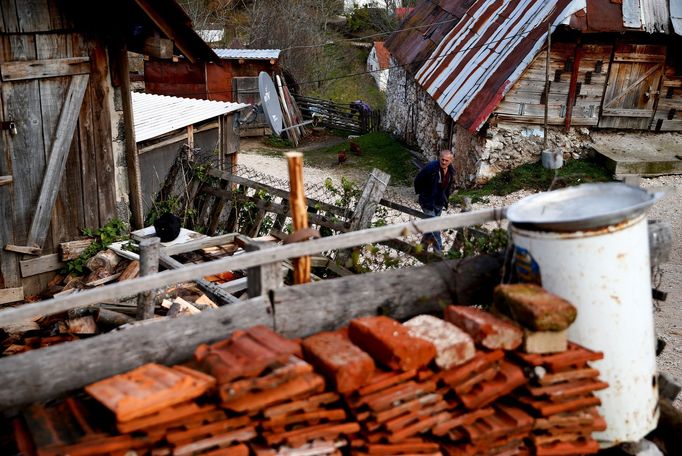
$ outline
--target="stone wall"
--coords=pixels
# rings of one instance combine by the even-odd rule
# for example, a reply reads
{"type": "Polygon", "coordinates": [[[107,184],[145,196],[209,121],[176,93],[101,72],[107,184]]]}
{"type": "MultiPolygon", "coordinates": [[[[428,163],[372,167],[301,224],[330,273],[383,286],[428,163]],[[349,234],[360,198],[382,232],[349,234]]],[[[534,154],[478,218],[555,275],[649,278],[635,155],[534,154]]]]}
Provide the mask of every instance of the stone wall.
{"type": "Polygon", "coordinates": [[[417,148],[422,153],[424,160],[431,160],[437,158],[438,152],[449,145],[448,137],[450,133],[450,118],[436,103],[427,92],[417,85],[413,77],[406,72],[402,67],[397,66],[396,60],[391,59],[390,69],[386,94],[386,110],[382,118],[382,125],[383,129],[395,135],[409,145],[417,148]]]}
{"type": "MultiPolygon", "coordinates": [[[[454,155],[454,165],[456,169],[456,186],[461,187],[471,187],[485,183],[495,175],[522,165],[540,160],[544,135],[542,126],[525,124],[501,123],[485,127],[476,135],[456,124],[452,125],[450,118],[436,103],[426,91],[416,84],[414,78],[392,60],[387,89],[386,111],[382,119],[382,128],[420,151],[425,161],[436,159],[439,151],[451,144],[454,155]],[[448,135],[453,135],[450,142],[448,135]]],[[[561,127],[548,127],[548,148],[561,149],[564,153],[564,159],[578,158],[586,154],[591,148],[590,130],[586,128],[571,129],[568,133],[561,127]]]]}
{"type": "MultiPolygon", "coordinates": [[[[472,171],[468,177],[469,185],[482,184],[500,172],[509,170],[524,164],[540,161],[543,145],[544,134],[542,126],[521,124],[499,124],[490,127],[482,134],[485,138],[481,148],[471,152],[476,155],[475,166],[473,157],[469,161],[472,171]]],[[[591,149],[592,140],[590,136],[590,130],[586,128],[571,128],[567,133],[562,127],[548,127],[548,149],[559,149],[564,153],[564,160],[584,157],[591,149]]]]}

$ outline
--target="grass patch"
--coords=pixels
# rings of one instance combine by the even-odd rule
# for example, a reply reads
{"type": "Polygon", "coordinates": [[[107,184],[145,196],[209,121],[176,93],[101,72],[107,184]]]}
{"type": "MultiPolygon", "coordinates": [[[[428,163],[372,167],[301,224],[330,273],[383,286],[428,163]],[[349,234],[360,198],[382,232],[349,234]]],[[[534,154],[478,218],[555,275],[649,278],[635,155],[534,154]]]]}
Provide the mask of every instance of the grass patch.
{"type": "MultiPolygon", "coordinates": [[[[373,77],[369,74],[359,74],[366,72],[367,59],[370,50],[351,46],[349,43],[342,43],[325,46],[325,68],[321,70],[319,77],[322,81],[314,86],[307,85],[303,87],[303,92],[308,96],[331,100],[338,103],[347,104],[355,100],[363,100],[374,110],[383,110],[385,106],[385,95],[379,90],[373,77]],[[355,76],[346,77],[351,74],[355,76]]],[[[339,40],[344,38],[339,36],[339,40]]]]}
{"type": "Polygon", "coordinates": [[[335,166],[354,167],[371,171],[374,167],[391,174],[391,185],[410,185],[416,172],[411,164],[411,155],[407,148],[388,134],[384,132],[374,132],[359,137],[353,140],[360,146],[361,152],[359,156],[353,154],[350,150],[349,140],[337,145],[317,150],[305,151],[305,162],[309,165],[320,168],[335,166]],[[346,150],[347,160],[344,164],[338,165],[338,153],[342,150],[346,150]]]}
{"type": "Polygon", "coordinates": [[[288,139],[284,139],[276,135],[272,134],[264,138],[263,142],[268,146],[276,148],[288,149],[292,148],[292,143],[288,139]]]}
{"type": "MultiPolygon", "coordinates": [[[[539,191],[547,191],[555,176],[554,170],[545,169],[539,161],[535,163],[526,164],[509,171],[502,172],[494,177],[480,188],[459,190],[456,194],[452,195],[450,199],[454,204],[463,204],[463,197],[469,197],[474,202],[486,202],[486,197],[492,195],[503,196],[523,189],[539,191]]],[[[563,167],[558,170],[557,179],[553,188],[559,188],[577,185],[590,182],[607,182],[613,180],[612,173],[592,160],[586,159],[568,161],[563,167]]]]}

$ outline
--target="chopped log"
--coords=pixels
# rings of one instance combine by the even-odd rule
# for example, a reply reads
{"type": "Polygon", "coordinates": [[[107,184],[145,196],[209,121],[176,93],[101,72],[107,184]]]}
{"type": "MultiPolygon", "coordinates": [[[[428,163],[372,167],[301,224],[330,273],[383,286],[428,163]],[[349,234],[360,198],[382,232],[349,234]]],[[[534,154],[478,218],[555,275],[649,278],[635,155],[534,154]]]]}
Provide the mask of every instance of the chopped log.
{"type": "Polygon", "coordinates": [[[116,327],[121,326],[127,323],[131,323],[135,321],[135,319],[129,316],[122,313],[102,308],[100,308],[97,316],[96,323],[110,327],[116,327]]]}
{"type": "Polygon", "coordinates": [[[99,252],[88,260],[85,265],[90,271],[98,271],[103,269],[110,273],[113,273],[116,266],[119,263],[121,259],[114,251],[108,249],[99,252]]]}
{"type": "Polygon", "coordinates": [[[77,240],[61,243],[59,245],[59,249],[61,256],[61,261],[69,261],[78,258],[82,252],[86,250],[95,240],[94,238],[87,238],[85,239],[77,240]]]}
{"type": "MultiPolygon", "coordinates": [[[[140,252],[141,275],[144,276],[151,275],[158,272],[159,262],[160,238],[156,237],[145,239],[140,242],[140,252]]],[[[138,305],[137,320],[149,319],[154,317],[154,309],[153,290],[148,290],[138,294],[138,305]]]]}
{"type": "Polygon", "coordinates": [[[123,281],[135,278],[139,276],[140,267],[140,263],[136,260],[132,260],[126,267],[121,274],[118,279],[119,281],[123,281]]]}

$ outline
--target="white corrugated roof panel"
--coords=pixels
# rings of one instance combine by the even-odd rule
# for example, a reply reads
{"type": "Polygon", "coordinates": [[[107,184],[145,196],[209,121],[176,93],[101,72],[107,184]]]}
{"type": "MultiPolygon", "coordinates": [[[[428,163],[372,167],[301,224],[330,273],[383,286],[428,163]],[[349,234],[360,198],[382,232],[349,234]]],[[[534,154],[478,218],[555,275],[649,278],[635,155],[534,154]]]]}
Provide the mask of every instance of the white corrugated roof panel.
{"type": "Polygon", "coordinates": [[[132,92],[133,115],[136,141],[142,141],[156,137],[183,127],[207,120],[221,115],[240,110],[248,106],[247,104],[187,98],[132,92]]]}
{"type": "Polygon", "coordinates": [[[214,49],[215,53],[222,59],[248,59],[263,60],[278,59],[281,51],[278,49],[214,49]]]}

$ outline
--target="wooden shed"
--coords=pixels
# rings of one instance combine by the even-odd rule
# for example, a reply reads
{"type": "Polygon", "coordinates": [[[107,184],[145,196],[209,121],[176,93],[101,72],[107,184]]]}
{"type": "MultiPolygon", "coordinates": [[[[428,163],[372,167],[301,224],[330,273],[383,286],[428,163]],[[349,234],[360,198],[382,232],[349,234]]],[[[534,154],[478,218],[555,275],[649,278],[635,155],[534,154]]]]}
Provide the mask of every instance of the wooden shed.
{"type": "Polygon", "coordinates": [[[220,62],[192,62],[185,59],[164,60],[152,58],[145,61],[144,68],[145,92],[154,94],[232,102],[255,103],[259,100],[257,81],[259,73],[263,71],[273,76],[280,73],[279,57],[280,49],[213,49],[220,58],[220,62]]]}
{"type": "Polygon", "coordinates": [[[127,51],[170,58],[177,52],[191,61],[217,60],[215,53],[191,30],[191,21],[175,1],[145,0],[96,3],[81,1],[37,0],[29,1],[3,0],[0,4],[0,76],[2,80],[2,95],[0,100],[2,148],[0,154],[0,247],[0,304],[20,300],[41,290],[50,276],[43,273],[60,268],[56,251],[58,243],[76,238],[82,228],[98,228],[117,216],[137,226],[142,224],[139,169],[133,127],[128,74],[127,51]]]}

